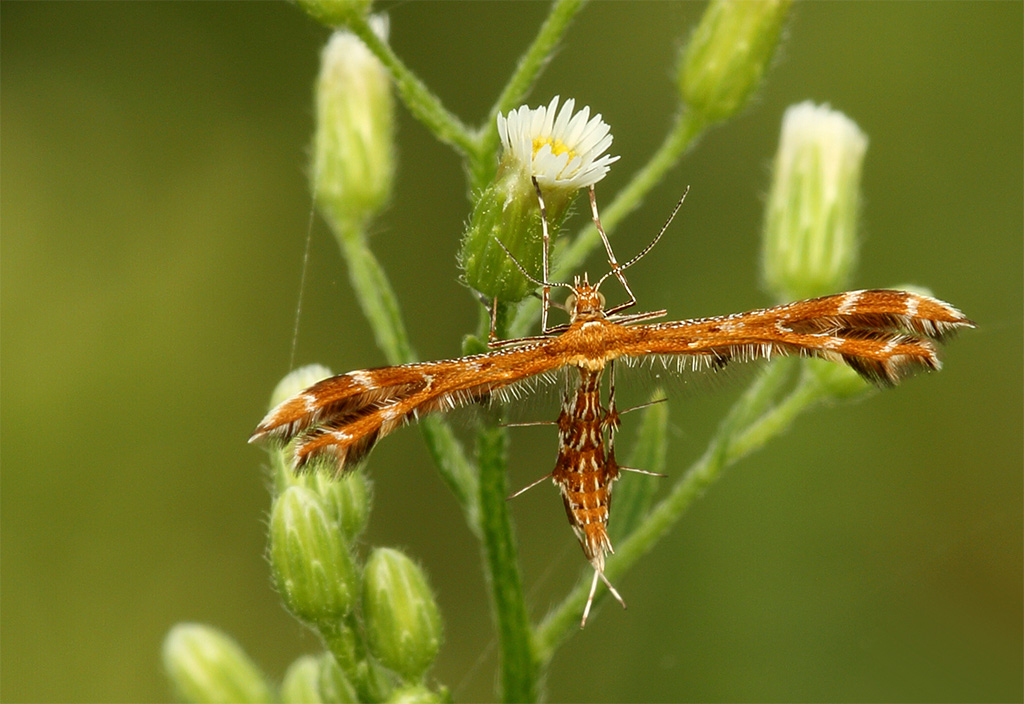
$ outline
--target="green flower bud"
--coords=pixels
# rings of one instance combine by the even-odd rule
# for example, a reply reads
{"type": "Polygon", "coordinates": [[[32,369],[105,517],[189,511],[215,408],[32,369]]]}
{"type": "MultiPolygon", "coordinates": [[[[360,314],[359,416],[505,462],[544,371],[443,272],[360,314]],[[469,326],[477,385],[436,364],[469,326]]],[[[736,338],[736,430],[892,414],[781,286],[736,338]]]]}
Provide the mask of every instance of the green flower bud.
{"type": "Polygon", "coordinates": [[[891,287],[894,290],[901,290],[927,297],[935,298],[935,295],[931,288],[914,284],[905,283],[891,287]]]}
{"type": "Polygon", "coordinates": [[[268,409],[275,407],[284,401],[296,395],[315,383],[333,375],[332,371],[328,367],[318,364],[312,364],[295,369],[288,373],[277,385],[272,393],[268,409]]]}
{"type": "Polygon", "coordinates": [[[316,704],[320,703],[343,704],[355,703],[360,701],[358,694],[330,653],[325,653],[318,657],[310,655],[301,657],[290,666],[281,685],[281,698],[284,704],[316,704]]]}
{"type": "Polygon", "coordinates": [[[221,631],[206,625],[191,623],[182,623],[174,626],[164,640],[162,656],[165,669],[177,693],[183,700],[196,703],[247,702],[271,702],[274,698],[272,690],[260,671],[235,641],[221,631]]]}
{"type": "Polygon", "coordinates": [[[784,116],[779,148],[774,161],[772,181],[766,207],[763,247],[763,276],[768,288],[781,299],[804,298],[827,294],[846,287],[857,256],[856,238],[862,165],[868,139],[854,122],[838,111],[805,102],[788,108],[784,116]]]}
{"type": "MultiPolygon", "coordinates": [[[[368,523],[371,500],[371,482],[361,471],[351,471],[339,476],[331,472],[314,471],[297,474],[291,468],[291,452],[285,447],[270,444],[269,449],[273,463],[276,493],[280,495],[288,486],[300,486],[311,490],[320,496],[330,518],[339,523],[346,539],[352,540],[362,533],[368,523]]],[[[299,393],[313,384],[332,375],[329,369],[320,365],[311,365],[296,370],[285,377],[274,391],[271,407],[299,393]]]]}
{"type": "Polygon", "coordinates": [[[440,647],[442,625],[437,605],[421,569],[400,551],[387,548],[378,548],[369,556],[364,571],[363,596],[363,611],[370,650],[382,664],[398,673],[409,682],[421,679],[434,660],[440,647]]]}
{"type": "Polygon", "coordinates": [[[287,488],[273,503],[270,522],[270,555],[274,578],[287,606],[297,617],[312,623],[335,622],[351,610],[358,588],[357,574],[340,528],[330,517],[320,497],[305,487],[294,486],[287,488]]]}
{"type": "Polygon", "coordinates": [[[280,688],[282,703],[287,704],[319,704],[328,700],[321,697],[319,688],[320,668],[320,659],[311,655],[301,657],[292,663],[286,672],[280,688]]]}
{"type": "Polygon", "coordinates": [[[355,470],[338,477],[331,473],[317,472],[302,475],[299,479],[309,488],[318,494],[329,517],[339,525],[346,541],[350,543],[361,535],[368,523],[372,496],[372,486],[370,481],[362,471],[355,470]]]}
{"type": "Polygon", "coordinates": [[[468,356],[489,352],[486,340],[472,334],[468,334],[463,337],[461,348],[463,355],[468,356]]]}
{"type": "Polygon", "coordinates": [[[759,84],[777,45],[783,23],[790,5],[790,0],[713,0],[704,13],[681,57],[679,73],[680,88],[687,107],[709,124],[728,119],[744,107],[759,84]]]}
{"type": "MultiPolygon", "coordinates": [[[[496,297],[503,302],[517,302],[530,294],[537,286],[523,275],[508,253],[536,280],[542,280],[542,232],[537,196],[530,181],[523,182],[516,172],[499,172],[499,176],[484,192],[476,204],[463,240],[460,261],[467,285],[490,298],[496,297]],[[509,253],[504,251],[496,240],[500,240],[509,253]]],[[[556,214],[549,209],[549,232],[556,233],[566,211],[556,214]]]]}
{"type": "MultiPolygon", "coordinates": [[[[340,29],[332,35],[322,54],[322,63],[316,91],[317,115],[313,152],[314,190],[326,216],[334,227],[348,227],[360,224],[381,209],[391,195],[394,167],[394,109],[390,78],[381,64],[355,35],[340,29]]],[[[387,33],[386,15],[377,15],[370,20],[375,33],[383,38],[387,33]]]]}
{"type": "Polygon", "coordinates": [[[498,130],[503,146],[495,180],[486,188],[477,201],[461,246],[460,260],[467,284],[479,292],[504,302],[518,302],[537,287],[520,272],[517,262],[535,279],[542,280],[542,231],[538,198],[533,181],[535,177],[543,195],[550,237],[554,239],[577,191],[599,182],[618,158],[603,154],[612,143],[609,126],[597,114],[591,119],[589,106],[574,114],[574,100],[567,100],[559,111],[557,95],[547,106],[534,109],[523,106],[497,118],[498,130]],[[501,241],[508,253],[497,242],[501,241]]]}
{"type": "MultiPolygon", "coordinates": [[[[368,521],[371,501],[371,487],[369,479],[362,473],[357,471],[349,472],[340,477],[324,472],[310,472],[298,474],[292,471],[290,463],[290,451],[279,445],[270,445],[269,450],[273,463],[276,493],[280,495],[288,486],[302,486],[317,493],[321,498],[330,518],[339,523],[346,539],[353,540],[364,531],[368,521]]],[[[329,368],[320,365],[310,365],[295,370],[284,377],[274,390],[271,400],[271,408],[299,393],[315,383],[333,375],[329,368]]]]}
{"type": "Polygon", "coordinates": [[[804,360],[807,369],[826,395],[838,400],[849,400],[873,391],[875,387],[862,377],[852,368],[845,364],[840,364],[822,359],[813,358],[804,360]]]}
{"type": "Polygon", "coordinates": [[[421,685],[411,686],[395,690],[387,700],[388,704],[441,704],[441,702],[450,701],[450,699],[432,691],[421,685]]]}
{"type": "Polygon", "coordinates": [[[350,17],[365,15],[369,10],[372,0],[297,0],[298,5],[313,19],[328,27],[336,27],[345,23],[350,17]]]}

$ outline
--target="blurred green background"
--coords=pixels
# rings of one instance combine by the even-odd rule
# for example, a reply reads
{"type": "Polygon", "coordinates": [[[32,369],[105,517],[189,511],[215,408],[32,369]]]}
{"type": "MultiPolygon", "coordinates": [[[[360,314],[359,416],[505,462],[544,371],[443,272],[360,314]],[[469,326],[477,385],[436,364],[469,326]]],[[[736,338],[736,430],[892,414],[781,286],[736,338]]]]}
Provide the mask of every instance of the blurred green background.
{"type": "MultiPolygon", "coordinates": [[[[288,365],[310,203],[305,174],[318,52],[328,33],[291,5],[272,3],[34,3],[4,3],[2,30],[2,242],[2,514],[1,698],[5,701],[161,701],[171,696],[158,661],[161,640],[172,623],[194,619],[226,629],[276,679],[294,657],[319,645],[278,603],[264,558],[267,484],[265,453],[244,443],[288,365]]],[[[631,605],[625,613],[610,603],[556,657],[546,685],[554,701],[786,700],[1019,701],[1022,697],[1022,162],[1022,5],[1018,2],[797,4],[766,88],[741,116],[707,135],[616,235],[621,259],[650,241],[687,183],[691,197],[656,253],[634,269],[630,280],[644,309],[667,308],[673,318],[737,311],[771,303],[757,283],[758,235],[769,166],[785,106],[806,99],[831,102],[869,134],[859,287],[916,283],[955,303],[980,325],[948,347],[945,369],[890,392],[807,416],[779,441],[727,472],[657,549],[617,585],[631,605]]],[[[658,144],[676,106],[672,77],[676,53],[703,4],[595,3],[582,13],[528,102],[570,95],[605,115],[622,158],[599,188],[607,202],[658,144]]],[[[400,546],[421,561],[438,593],[448,635],[434,674],[460,701],[491,698],[496,655],[477,548],[413,430],[383,442],[369,463],[376,497],[367,543],[400,546]]],[[[424,359],[453,356],[477,318],[477,303],[456,281],[455,251],[469,209],[460,162],[400,109],[400,167],[393,204],[375,226],[374,248],[395,282],[416,348],[424,359]]],[[[394,48],[454,112],[470,123],[480,121],[547,11],[547,4],[423,2],[389,4],[394,48]]],[[[299,330],[297,363],[323,362],[340,371],[383,363],[355,303],[334,242],[317,222],[299,330]]],[[[513,502],[532,616],[541,617],[587,570],[554,491],[540,487],[513,502]]],[[[669,472],[678,475],[697,454],[742,384],[673,398],[669,472]]],[[[543,428],[514,431],[511,486],[522,486],[551,468],[555,440],[543,428]]]]}

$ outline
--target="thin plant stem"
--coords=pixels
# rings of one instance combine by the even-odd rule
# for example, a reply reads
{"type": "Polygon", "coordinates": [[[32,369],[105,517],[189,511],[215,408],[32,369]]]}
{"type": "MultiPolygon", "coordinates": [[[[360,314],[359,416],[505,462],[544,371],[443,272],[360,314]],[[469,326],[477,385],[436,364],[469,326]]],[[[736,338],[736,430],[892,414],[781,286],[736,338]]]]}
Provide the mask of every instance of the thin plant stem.
{"type": "MultiPolygon", "coordinates": [[[[483,555],[483,567],[486,580],[490,588],[490,598],[499,644],[502,699],[509,702],[536,700],[538,673],[533,655],[532,634],[528,618],[513,525],[507,499],[508,431],[499,425],[494,411],[483,414],[477,432],[477,458],[479,470],[479,533],[483,555]]],[[[507,329],[508,306],[499,304],[495,321],[495,332],[500,338],[507,329]]],[[[482,316],[489,323],[490,316],[482,316]]]]}
{"type": "Polygon", "coordinates": [[[391,686],[375,662],[370,658],[364,641],[359,634],[359,627],[355,615],[349,614],[337,623],[319,623],[314,626],[338,665],[358,690],[362,701],[382,701],[388,697],[391,686]]]}
{"type": "MultiPolygon", "coordinates": [[[[378,345],[390,364],[401,364],[416,361],[416,355],[410,343],[397,300],[386,274],[368,245],[359,225],[347,225],[336,218],[327,216],[348,266],[350,281],[364,314],[370,323],[378,345]]],[[[478,491],[476,474],[461,445],[448,425],[441,418],[427,417],[419,424],[431,455],[443,479],[456,496],[465,513],[467,522],[474,534],[479,535],[478,491]]]]}
{"type": "Polygon", "coordinates": [[[537,675],[530,629],[518,561],[518,554],[507,499],[507,430],[490,423],[478,432],[477,454],[480,471],[480,520],[485,571],[491,592],[492,608],[498,634],[500,657],[502,699],[507,702],[523,702],[537,700],[537,675]]]}
{"type": "Polygon", "coordinates": [[[347,23],[348,29],[358,36],[392,76],[399,94],[412,115],[427,127],[440,141],[452,145],[463,155],[471,156],[477,152],[477,146],[472,133],[457,117],[446,109],[441,102],[426,86],[401,60],[385,42],[372,30],[363,16],[353,16],[347,23]]]}
{"type": "Polygon", "coordinates": [[[811,374],[804,372],[800,382],[791,394],[770,413],[763,416],[749,426],[732,442],[725,462],[731,463],[764,446],[768,441],[784,432],[801,413],[828,396],[811,374]]]}
{"type": "Polygon", "coordinates": [[[350,281],[365,316],[370,324],[378,346],[390,364],[402,364],[415,361],[416,354],[409,341],[397,298],[386,274],[370,248],[359,225],[347,226],[329,218],[348,267],[350,281]]]}
{"type": "Polygon", "coordinates": [[[450,426],[439,417],[428,417],[421,420],[420,427],[430,455],[442,478],[455,495],[464,513],[467,525],[475,537],[481,538],[479,493],[477,476],[474,468],[466,456],[462,443],[456,438],[450,426]]]}

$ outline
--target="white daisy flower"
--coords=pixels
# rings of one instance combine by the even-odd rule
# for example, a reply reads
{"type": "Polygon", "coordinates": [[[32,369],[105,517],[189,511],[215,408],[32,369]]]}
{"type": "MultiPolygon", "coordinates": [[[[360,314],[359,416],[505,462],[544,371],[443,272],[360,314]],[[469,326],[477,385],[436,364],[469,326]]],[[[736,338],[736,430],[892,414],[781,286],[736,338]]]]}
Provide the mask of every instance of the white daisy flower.
{"type": "Polygon", "coordinates": [[[597,115],[591,118],[589,106],[574,113],[575,100],[567,100],[560,108],[557,96],[546,106],[533,109],[523,106],[497,117],[497,127],[504,148],[494,179],[479,195],[461,247],[460,260],[468,285],[485,296],[509,303],[520,301],[535,289],[534,281],[542,276],[543,249],[538,197],[531,178],[536,180],[544,192],[545,215],[551,236],[556,236],[577,192],[600,181],[619,157],[605,154],[612,142],[609,126],[597,115]],[[524,268],[534,279],[522,276],[524,268]]]}
{"type": "Polygon", "coordinates": [[[517,161],[523,171],[536,178],[540,186],[574,191],[588,187],[600,181],[619,157],[604,154],[613,141],[609,127],[598,113],[591,119],[589,105],[573,115],[575,99],[568,99],[558,111],[559,96],[555,96],[547,106],[533,109],[526,106],[510,111],[507,117],[501,114],[497,115],[497,127],[505,152],[503,159],[517,161]]]}

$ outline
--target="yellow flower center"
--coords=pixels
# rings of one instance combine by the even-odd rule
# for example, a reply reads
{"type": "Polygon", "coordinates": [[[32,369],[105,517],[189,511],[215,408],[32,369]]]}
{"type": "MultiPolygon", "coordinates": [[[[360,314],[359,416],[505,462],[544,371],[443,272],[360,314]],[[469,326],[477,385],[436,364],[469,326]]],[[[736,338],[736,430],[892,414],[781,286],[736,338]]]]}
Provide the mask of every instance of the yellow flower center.
{"type": "Polygon", "coordinates": [[[553,155],[557,156],[569,152],[569,161],[578,156],[573,149],[560,140],[556,139],[538,137],[533,139],[533,156],[535,156],[543,146],[550,145],[551,149],[553,155]]]}

